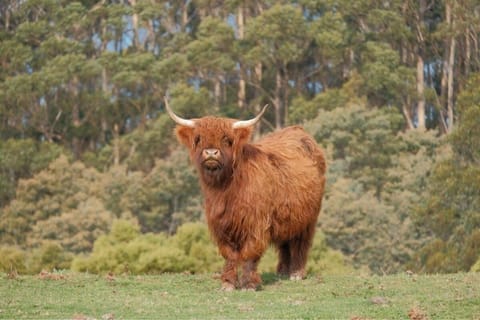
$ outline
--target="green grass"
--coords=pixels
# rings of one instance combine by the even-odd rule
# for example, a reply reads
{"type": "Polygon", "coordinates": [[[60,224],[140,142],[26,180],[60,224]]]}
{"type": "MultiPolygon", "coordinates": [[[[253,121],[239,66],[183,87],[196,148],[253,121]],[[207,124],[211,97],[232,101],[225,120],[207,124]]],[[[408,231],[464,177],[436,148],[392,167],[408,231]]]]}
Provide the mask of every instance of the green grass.
{"type": "Polygon", "coordinates": [[[245,291],[225,292],[219,291],[220,281],[210,274],[200,275],[170,274],[158,276],[121,276],[112,278],[85,274],[65,273],[42,276],[22,276],[10,279],[5,275],[0,278],[0,319],[108,319],[185,319],[189,318],[204,319],[314,319],[409,319],[409,310],[416,309],[417,315],[423,313],[430,319],[480,319],[480,273],[422,276],[397,275],[389,276],[340,276],[310,277],[305,280],[296,282],[280,279],[271,274],[263,274],[264,285],[262,290],[257,292],[245,291]]]}

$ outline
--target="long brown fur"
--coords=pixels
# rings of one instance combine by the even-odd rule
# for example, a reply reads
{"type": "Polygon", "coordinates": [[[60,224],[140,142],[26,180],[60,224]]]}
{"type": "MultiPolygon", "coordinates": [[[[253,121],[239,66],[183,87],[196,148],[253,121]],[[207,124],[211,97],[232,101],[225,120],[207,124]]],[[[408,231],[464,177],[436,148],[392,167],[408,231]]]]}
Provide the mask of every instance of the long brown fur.
{"type": "Polygon", "coordinates": [[[324,191],[326,165],[323,153],[312,137],[299,127],[289,127],[270,134],[255,143],[249,143],[252,128],[232,129],[233,119],[205,117],[195,120],[195,127],[191,128],[178,125],[176,131],[178,139],[189,148],[191,158],[198,171],[205,200],[206,218],[211,234],[225,260],[225,265],[222,275],[222,287],[227,290],[240,287],[254,290],[260,286],[261,279],[257,272],[257,264],[269,245],[273,243],[277,247],[279,255],[278,272],[293,279],[302,279],[305,275],[305,266],[308,252],[311,246],[324,191]],[[212,171],[205,167],[204,149],[213,150],[217,148],[220,152],[219,162],[223,165],[220,169],[212,171]],[[238,280],[237,267],[242,267],[242,277],[238,280]]]}

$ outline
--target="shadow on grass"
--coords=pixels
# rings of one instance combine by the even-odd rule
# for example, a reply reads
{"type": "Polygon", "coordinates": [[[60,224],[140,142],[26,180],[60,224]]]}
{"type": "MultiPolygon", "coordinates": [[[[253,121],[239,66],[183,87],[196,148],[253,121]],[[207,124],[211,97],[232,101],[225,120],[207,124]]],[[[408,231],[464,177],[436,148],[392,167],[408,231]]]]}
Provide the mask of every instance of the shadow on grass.
{"type": "Polygon", "coordinates": [[[261,276],[263,285],[268,286],[268,285],[272,285],[282,280],[288,278],[285,276],[279,276],[278,274],[270,272],[265,272],[267,273],[262,273],[261,276]]]}

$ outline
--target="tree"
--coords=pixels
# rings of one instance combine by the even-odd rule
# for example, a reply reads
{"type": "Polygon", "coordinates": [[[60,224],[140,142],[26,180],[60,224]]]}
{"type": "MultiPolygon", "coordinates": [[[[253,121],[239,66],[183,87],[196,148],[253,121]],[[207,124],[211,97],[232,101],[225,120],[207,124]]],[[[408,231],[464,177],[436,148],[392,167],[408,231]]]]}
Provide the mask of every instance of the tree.
{"type": "Polygon", "coordinates": [[[246,29],[246,38],[253,44],[248,54],[251,64],[254,65],[260,61],[272,69],[273,73],[274,84],[271,89],[264,89],[275,110],[275,127],[279,128],[283,127],[288,117],[288,107],[289,83],[288,64],[300,61],[308,45],[311,40],[308,36],[307,27],[300,11],[291,5],[275,5],[261,14],[250,22],[246,29]]]}
{"type": "Polygon", "coordinates": [[[418,223],[427,226],[432,238],[417,254],[413,264],[416,269],[425,272],[448,272],[469,271],[480,256],[480,233],[478,229],[480,225],[480,157],[479,153],[480,127],[478,120],[480,116],[480,101],[477,89],[479,84],[480,77],[476,74],[470,78],[465,90],[459,98],[459,123],[453,131],[449,139],[451,150],[446,159],[436,165],[428,185],[428,195],[424,206],[420,207],[418,223]]]}
{"type": "Polygon", "coordinates": [[[107,231],[114,217],[112,213],[104,209],[96,196],[102,193],[101,175],[94,169],[90,169],[78,162],[71,164],[65,156],[60,156],[45,169],[32,177],[19,182],[15,199],[1,212],[1,219],[0,226],[2,243],[27,247],[35,247],[39,245],[45,240],[52,240],[68,248],[73,252],[88,251],[98,235],[107,231]]]}
{"type": "Polygon", "coordinates": [[[426,242],[427,236],[415,223],[414,209],[423,201],[421,194],[426,185],[426,180],[435,157],[435,150],[439,140],[431,133],[399,134],[399,128],[403,127],[403,119],[398,110],[370,110],[361,105],[347,104],[347,106],[336,108],[330,111],[320,111],[317,118],[307,123],[306,127],[325,148],[330,156],[327,186],[324,205],[319,223],[329,245],[335,249],[340,250],[353,260],[355,267],[368,266],[374,273],[385,273],[398,272],[412,257],[418,248],[426,242]]]}
{"type": "Polygon", "coordinates": [[[234,33],[232,28],[222,21],[218,19],[209,17],[202,20],[197,33],[197,39],[187,45],[186,52],[190,65],[190,69],[195,72],[200,81],[205,82],[211,82],[213,87],[215,110],[218,112],[220,105],[225,105],[226,101],[226,85],[228,81],[228,74],[232,72],[235,66],[235,62],[233,56],[234,33]]]}
{"type": "Polygon", "coordinates": [[[17,183],[20,179],[30,178],[34,174],[47,167],[50,162],[59,156],[62,151],[60,147],[52,143],[38,143],[31,139],[25,139],[21,140],[13,139],[9,139],[5,141],[0,141],[0,203],[6,205],[15,195],[15,191],[17,183]]]}

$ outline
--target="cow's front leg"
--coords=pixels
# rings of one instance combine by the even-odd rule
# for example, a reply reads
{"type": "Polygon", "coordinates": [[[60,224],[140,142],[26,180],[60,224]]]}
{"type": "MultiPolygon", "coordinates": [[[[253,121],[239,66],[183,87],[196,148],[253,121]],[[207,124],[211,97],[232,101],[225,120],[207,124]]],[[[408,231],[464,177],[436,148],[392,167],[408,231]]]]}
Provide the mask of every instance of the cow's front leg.
{"type": "Polygon", "coordinates": [[[251,259],[244,262],[243,267],[241,281],[241,287],[244,289],[251,290],[255,290],[259,289],[262,281],[257,271],[257,269],[258,263],[260,259],[259,257],[257,258],[251,259]]]}
{"type": "Polygon", "coordinates": [[[269,243],[267,238],[261,239],[264,241],[257,241],[259,240],[253,237],[249,239],[248,238],[241,250],[241,259],[243,263],[242,276],[240,284],[242,288],[249,290],[256,290],[260,288],[261,284],[261,278],[257,272],[257,267],[259,262],[269,243]]]}
{"type": "Polygon", "coordinates": [[[237,269],[239,261],[239,256],[238,252],[227,246],[220,246],[220,252],[225,259],[225,263],[221,277],[222,285],[222,290],[227,291],[233,291],[236,287],[238,279],[237,269]]]}

